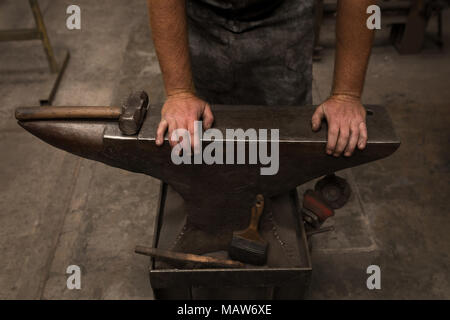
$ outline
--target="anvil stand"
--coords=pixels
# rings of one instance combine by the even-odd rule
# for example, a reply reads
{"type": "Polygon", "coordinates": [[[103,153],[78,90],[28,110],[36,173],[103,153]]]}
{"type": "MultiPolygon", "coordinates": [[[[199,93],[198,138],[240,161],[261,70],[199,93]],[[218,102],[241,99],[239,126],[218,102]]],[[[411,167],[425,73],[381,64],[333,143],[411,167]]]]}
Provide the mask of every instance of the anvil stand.
{"type": "MultiPolygon", "coordinates": [[[[183,299],[302,299],[309,285],[312,269],[308,243],[301,213],[297,192],[294,188],[291,192],[269,199],[270,212],[266,212],[261,225],[262,232],[265,239],[274,238],[269,253],[269,264],[278,264],[277,260],[284,256],[283,263],[275,267],[254,267],[250,266],[244,269],[180,269],[167,268],[166,264],[161,267],[155,260],[151,258],[150,271],[150,280],[155,298],[164,300],[183,299]],[[270,223],[270,219],[280,220],[276,227],[270,223]],[[274,254],[274,250],[283,250],[283,253],[274,254]],[[282,243],[275,248],[275,242],[282,243]]],[[[154,234],[152,246],[155,248],[170,249],[173,240],[183,227],[185,219],[184,202],[180,195],[165,183],[161,183],[160,194],[154,229],[154,234]]],[[[226,253],[219,251],[218,256],[226,259],[226,253]]]]}

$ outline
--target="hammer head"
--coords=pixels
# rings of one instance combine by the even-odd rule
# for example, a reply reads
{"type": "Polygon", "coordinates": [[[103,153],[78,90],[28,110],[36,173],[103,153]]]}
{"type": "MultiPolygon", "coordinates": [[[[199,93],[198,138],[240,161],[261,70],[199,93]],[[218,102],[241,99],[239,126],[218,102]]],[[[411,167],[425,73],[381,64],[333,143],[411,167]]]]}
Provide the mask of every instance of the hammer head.
{"type": "Polygon", "coordinates": [[[147,93],[143,90],[130,94],[130,95],[125,102],[122,107],[122,113],[119,119],[119,127],[122,133],[126,135],[134,135],[138,133],[141,127],[145,117],[148,108],[149,100],[147,93]]]}

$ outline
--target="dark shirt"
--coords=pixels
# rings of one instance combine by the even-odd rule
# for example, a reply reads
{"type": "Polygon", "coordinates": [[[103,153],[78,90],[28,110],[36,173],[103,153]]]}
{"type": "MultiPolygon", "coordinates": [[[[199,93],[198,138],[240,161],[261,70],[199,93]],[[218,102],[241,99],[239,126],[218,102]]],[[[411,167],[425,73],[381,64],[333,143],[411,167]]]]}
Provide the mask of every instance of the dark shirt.
{"type": "Polygon", "coordinates": [[[265,15],[271,13],[283,0],[192,0],[197,3],[210,8],[222,16],[232,19],[251,19],[265,15]]]}

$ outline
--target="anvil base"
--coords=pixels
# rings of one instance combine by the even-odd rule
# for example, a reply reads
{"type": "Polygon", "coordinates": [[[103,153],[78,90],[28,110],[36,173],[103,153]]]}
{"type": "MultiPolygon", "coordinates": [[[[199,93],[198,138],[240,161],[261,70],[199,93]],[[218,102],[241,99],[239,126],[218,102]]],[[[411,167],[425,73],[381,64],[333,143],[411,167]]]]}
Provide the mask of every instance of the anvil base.
{"type": "MultiPolygon", "coordinates": [[[[156,300],[157,299],[301,299],[308,286],[312,270],[306,235],[300,210],[296,189],[291,192],[266,200],[266,207],[260,225],[261,233],[265,240],[269,242],[268,258],[267,265],[260,267],[252,266],[242,269],[176,269],[167,265],[151,259],[150,272],[150,280],[156,300]]],[[[226,250],[230,240],[217,234],[208,234],[201,232],[186,224],[186,211],[184,207],[184,200],[168,184],[161,183],[159,206],[155,223],[153,247],[157,248],[188,252],[192,244],[192,251],[202,246],[206,252],[209,244],[212,251],[208,255],[224,258],[228,258],[226,250]]]]}

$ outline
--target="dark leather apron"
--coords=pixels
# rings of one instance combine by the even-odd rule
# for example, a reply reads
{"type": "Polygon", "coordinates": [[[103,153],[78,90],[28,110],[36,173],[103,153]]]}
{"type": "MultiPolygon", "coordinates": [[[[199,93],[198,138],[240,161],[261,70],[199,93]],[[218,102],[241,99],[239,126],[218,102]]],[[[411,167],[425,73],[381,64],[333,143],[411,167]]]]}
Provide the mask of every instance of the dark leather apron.
{"type": "Polygon", "coordinates": [[[311,104],[313,35],[313,8],[314,0],[187,0],[187,7],[189,30],[189,40],[194,82],[198,95],[211,103],[220,104],[285,105],[300,105],[311,104]]]}

